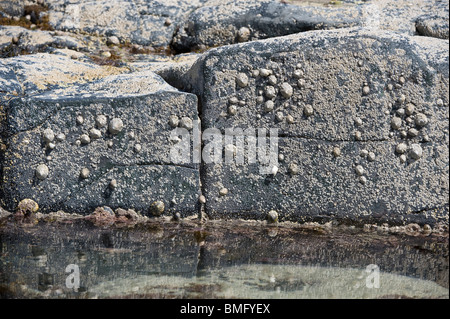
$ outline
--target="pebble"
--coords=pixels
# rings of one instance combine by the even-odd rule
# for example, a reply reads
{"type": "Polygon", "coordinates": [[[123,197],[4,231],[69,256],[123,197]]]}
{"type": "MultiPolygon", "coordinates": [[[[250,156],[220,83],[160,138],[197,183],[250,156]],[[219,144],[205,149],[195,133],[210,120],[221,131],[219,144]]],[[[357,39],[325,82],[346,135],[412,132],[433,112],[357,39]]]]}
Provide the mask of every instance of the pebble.
{"type": "Polygon", "coordinates": [[[403,163],[405,163],[407,160],[407,158],[405,154],[403,154],[398,158],[400,158],[400,162],[403,163]]]}
{"type": "Polygon", "coordinates": [[[232,97],[229,99],[229,103],[232,104],[237,104],[239,101],[237,97],[232,97]]]}
{"type": "Polygon", "coordinates": [[[122,120],[119,118],[113,118],[109,123],[108,130],[110,133],[114,135],[120,133],[123,129],[124,125],[122,120]]]}
{"type": "Polygon", "coordinates": [[[120,43],[120,41],[118,37],[116,36],[111,36],[107,38],[107,44],[110,45],[119,45],[120,43]]]}
{"type": "Polygon", "coordinates": [[[44,141],[48,143],[53,141],[55,137],[55,135],[52,129],[48,128],[43,131],[43,137],[44,141]]]}
{"type": "Polygon", "coordinates": [[[265,96],[270,99],[275,98],[276,96],[276,92],[274,87],[272,86],[266,86],[265,89],[265,96]]]}
{"type": "Polygon", "coordinates": [[[136,144],[134,147],[134,152],[138,153],[142,150],[142,146],[140,144],[136,144]]]}
{"type": "Polygon", "coordinates": [[[205,204],[206,203],[206,199],[204,195],[200,195],[199,197],[199,201],[201,204],[205,204]]]}
{"type": "Polygon", "coordinates": [[[236,82],[239,86],[243,88],[248,86],[249,81],[247,75],[243,73],[239,73],[236,77],[236,82]]]}
{"type": "Polygon", "coordinates": [[[406,81],[404,77],[402,75],[399,79],[399,83],[402,85],[406,83],[406,81]]]}
{"type": "Polygon", "coordinates": [[[84,122],[84,117],[80,115],[79,114],[76,118],[76,122],[78,125],[82,125],[84,122]]]}
{"type": "Polygon", "coordinates": [[[228,193],[228,189],[226,188],[221,188],[219,191],[219,195],[222,196],[226,196],[228,193]]]}
{"type": "Polygon", "coordinates": [[[80,172],[80,176],[81,178],[86,179],[89,177],[90,173],[89,169],[85,168],[82,168],[80,172]]]}
{"type": "Polygon", "coordinates": [[[269,77],[267,76],[271,75],[272,72],[270,70],[263,68],[259,70],[259,75],[263,77],[269,77]]]}
{"type": "Polygon", "coordinates": [[[280,161],[284,161],[284,157],[285,158],[283,154],[280,153],[278,156],[278,160],[280,161]]]}
{"type": "Polygon", "coordinates": [[[367,160],[372,162],[376,160],[375,159],[376,157],[374,152],[369,152],[367,156],[367,160]]]}
{"type": "Polygon", "coordinates": [[[355,138],[358,142],[359,141],[362,139],[362,133],[360,131],[356,131],[355,134],[355,138]]]}
{"type": "Polygon", "coordinates": [[[57,145],[52,142],[48,144],[48,148],[51,150],[55,149],[56,146],[57,145]]]}
{"type": "Polygon", "coordinates": [[[288,114],[286,117],[286,120],[288,124],[293,124],[295,121],[292,115],[288,114]]]}
{"type": "Polygon", "coordinates": [[[414,104],[410,103],[408,103],[405,108],[405,111],[406,115],[410,116],[411,115],[414,113],[415,108],[414,104]]]}
{"type": "Polygon", "coordinates": [[[277,112],[275,116],[275,117],[278,122],[282,122],[284,118],[284,116],[283,112],[277,112]]]}
{"type": "Polygon", "coordinates": [[[408,146],[404,143],[401,143],[397,145],[395,151],[396,149],[396,152],[400,154],[404,154],[407,150],[408,146]]]}
{"type": "Polygon", "coordinates": [[[43,164],[39,164],[35,170],[36,176],[39,180],[43,180],[47,178],[49,173],[49,169],[47,165],[43,164]]]}
{"type": "Polygon", "coordinates": [[[193,121],[188,117],[182,117],[180,122],[180,126],[188,130],[192,130],[193,126],[193,121]]]}
{"type": "Polygon", "coordinates": [[[418,130],[414,128],[410,128],[407,133],[410,137],[415,137],[419,135],[419,131],[418,130]]]}
{"type": "Polygon", "coordinates": [[[171,115],[169,118],[169,125],[174,128],[178,126],[179,122],[179,118],[175,115],[171,115]]]}
{"type": "Polygon", "coordinates": [[[256,101],[259,105],[260,104],[264,102],[264,98],[262,96],[258,96],[256,99],[256,101]]]}
{"type": "Polygon", "coordinates": [[[282,85],[281,83],[280,91],[281,95],[285,98],[289,98],[291,97],[293,93],[293,89],[291,85],[289,83],[285,82],[282,85]]]}
{"type": "Polygon", "coordinates": [[[422,113],[417,113],[415,117],[415,124],[420,127],[426,126],[428,123],[428,119],[426,115],[422,113]]]}
{"type": "Polygon", "coordinates": [[[161,216],[165,209],[165,205],[164,202],[160,201],[154,201],[150,207],[150,213],[154,216],[161,216]]]}
{"type": "Polygon", "coordinates": [[[401,128],[402,124],[402,119],[398,117],[393,117],[391,120],[391,128],[395,130],[399,130],[397,129],[401,128]]]}
{"type": "Polygon", "coordinates": [[[437,106],[441,107],[445,104],[444,103],[442,99],[438,99],[436,102],[437,106]]]}
{"type": "Polygon", "coordinates": [[[430,137],[428,135],[424,135],[423,138],[423,142],[430,142],[430,137]]]}
{"type": "Polygon", "coordinates": [[[367,180],[368,179],[364,176],[359,176],[359,178],[358,179],[361,184],[366,184],[367,180]]]}
{"type": "Polygon", "coordinates": [[[370,89],[369,86],[364,86],[362,91],[364,95],[368,95],[370,93],[370,89]]]}
{"type": "Polygon", "coordinates": [[[362,151],[361,149],[360,156],[362,157],[366,157],[367,156],[369,152],[367,150],[363,149],[362,151]]]}
{"type": "Polygon", "coordinates": [[[164,25],[166,26],[170,26],[172,24],[172,20],[169,18],[168,18],[164,21],[164,25]]]}
{"type": "Polygon", "coordinates": [[[399,108],[396,112],[397,115],[400,116],[404,116],[405,114],[405,109],[403,108],[399,108]]]}
{"type": "Polygon", "coordinates": [[[403,94],[401,94],[399,98],[398,97],[397,101],[399,104],[403,104],[406,100],[406,96],[403,94]]]}
{"type": "Polygon", "coordinates": [[[89,137],[94,140],[100,138],[102,134],[101,131],[95,128],[92,128],[89,132],[89,137]]]}
{"type": "Polygon", "coordinates": [[[313,107],[311,105],[307,104],[304,108],[303,112],[305,116],[309,116],[313,115],[314,111],[313,107]]]}
{"type": "Polygon", "coordinates": [[[117,187],[117,181],[116,179],[112,179],[109,184],[109,187],[112,189],[116,189],[117,187]]]}
{"type": "Polygon", "coordinates": [[[304,88],[306,85],[306,81],[303,79],[299,79],[297,82],[297,86],[300,88],[304,88]]]}
{"type": "Polygon", "coordinates": [[[412,144],[410,147],[408,154],[410,157],[416,160],[420,159],[422,157],[423,153],[422,147],[418,144],[412,144]]]}
{"type": "Polygon", "coordinates": [[[268,222],[273,223],[279,222],[278,221],[278,217],[279,219],[278,213],[274,210],[272,210],[268,212],[267,217],[268,222]]]}
{"type": "Polygon", "coordinates": [[[269,84],[274,85],[278,84],[277,83],[277,79],[275,75],[270,75],[268,78],[268,80],[269,84]]]}
{"type": "Polygon", "coordinates": [[[236,105],[230,105],[228,108],[228,114],[233,115],[235,115],[237,113],[237,109],[236,105]]]}
{"type": "Polygon", "coordinates": [[[298,165],[294,163],[290,163],[288,167],[289,172],[291,175],[295,175],[299,173],[299,169],[298,165]]]}
{"type": "Polygon", "coordinates": [[[357,175],[362,176],[364,173],[364,169],[361,165],[357,165],[355,168],[355,173],[356,171],[357,175]]]}
{"type": "Polygon", "coordinates": [[[251,32],[249,28],[245,27],[241,27],[238,31],[237,33],[238,41],[241,42],[247,42],[249,40],[251,32]]]}
{"type": "Polygon", "coordinates": [[[240,100],[238,103],[239,106],[245,106],[246,104],[247,103],[243,100],[240,100]]]}
{"type": "Polygon", "coordinates": [[[106,58],[110,58],[111,57],[111,53],[108,51],[102,51],[101,53],[101,57],[102,56],[106,58]]]}
{"type": "Polygon", "coordinates": [[[271,174],[275,176],[276,175],[278,171],[278,167],[277,166],[273,166],[271,170],[271,174]]]}
{"type": "Polygon", "coordinates": [[[66,137],[65,134],[61,133],[58,133],[56,136],[56,141],[61,142],[63,142],[64,141],[66,137]]]}
{"type": "Polygon", "coordinates": [[[293,76],[298,79],[301,79],[299,78],[303,77],[304,74],[302,70],[297,69],[297,71],[296,69],[293,73],[293,76]]]}
{"type": "Polygon", "coordinates": [[[270,100],[268,102],[267,100],[265,104],[264,105],[264,110],[265,112],[269,112],[273,110],[274,108],[274,102],[270,100]]]}
{"type": "Polygon", "coordinates": [[[401,132],[400,130],[400,135],[402,138],[406,138],[407,136],[407,132],[403,130],[401,132]]]}
{"type": "Polygon", "coordinates": [[[106,127],[107,123],[107,119],[105,115],[98,115],[95,120],[96,125],[99,129],[100,128],[106,127]]]}
{"type": "Polygon", "coordinates": [[[355,119],[354,122],[356,126],[361,126],[363,123],[362,119],[358,117],[358,118],[355,119]]]}
{"type": "Polygon", "coordinates": [[[113,146],[113,141],[109,141],[108,140],[107,145],[108,148],[112,148],[113,146]]]}
{"type": "Polygon", "coordinates": [[[258,70],[253,70],[252,72],[252,76],[255,78],[259,76],[260,75],[260,71],[258,70]]]}
{"type": "Polygon", "coordinates": [[[80,142],[83,144],[89,144],[91,140],[89,136],[86,134],[82,134],[80,137],[80,142]]]}
{"type": "Polygon", "coordinates": [[[393,89],[393,85],[389,83],[387,86],[387,90],[389,91],[392,91],[393,89]]]}
{"type": "Polygon", "coordinates": [[[334,157],[338,157],[341,156],[341,151],[339,147],[334,147],[332,151],[332,153],[334,157]]]}

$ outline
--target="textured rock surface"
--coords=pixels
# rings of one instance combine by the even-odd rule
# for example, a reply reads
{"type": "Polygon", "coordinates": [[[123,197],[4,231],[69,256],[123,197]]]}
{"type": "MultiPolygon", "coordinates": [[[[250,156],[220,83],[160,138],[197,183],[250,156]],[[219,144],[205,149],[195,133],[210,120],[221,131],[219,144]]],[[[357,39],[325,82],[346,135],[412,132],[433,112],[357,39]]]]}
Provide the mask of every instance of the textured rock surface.
{"type": "Polygon", "coordinates": [[[257,164],[205,164],[204,169],[204,193],[206,197],[206,212],[213,217],[235,216],[264,218],[270,209],[279,209],[281,220],[343,219],[359,221],[376,218],[392,222],[416,221],[433,223],[448,218],[448,41],[430,38],[402,36],[387,32],[354,30],[319,31],[215,49],[210,51],[198,60],[190,72],[189,82],[192,91],[201,96],[203,129],[216,128],[223,132],[227,128],[279,128],[279,151],[284,157],[271,172],[277,175],[261,175],[257,164]],[[240,103],[234,116],[226,111],[234,99],[240,103]],[[293,88],[292,97],[281,93],[286,82],[293,88]],[[396,150],[396,144],[405,143],[406,151],[403,158],[396,150]],[[243,87],[237,79],[242,74],[246,74],[249,83],[243,87]],[[400,128],[393,129],[391,122],[394,117],[400,117],[400,128]],[[264,106],[267,101],[273,101],[273,110],[267,111],[264,106]],[[228,189],[227,196],[219,196],[219,190],[224,187],[228,189]],[[295,175],[287,169],[291,163],[296,164],[295,175]],[[354,168],[359,164],[365,169],[358,174],[354,168]],[[272,74],[277,80],[267,78],[258,74],[272,74]],[[340,148],[337,157],[332,153],[335,147],[340,148]],[[441,213],[433,213],[433,209],[442,208],[441,213]]]}
{"type": "Polygon", "coordinates": [[[166,203],[166,213],[177,211],[185,215],[195,213],[198,194],[199,172],[194,165],[179,166],[173,165],[170,156],[169,140],[171,128],[168,123],[170,115],[186,116],[194,120],[197,118],[197,100],[194,95],[179,92],[168,85],[157,75],[149,72],[127,76],[121,75],[66,90],[53,91],[40,95],[12,100],[7,108],[6,151],[4,155],[3,178],[3,205],[12,210],[21,198],[32,198],[37,201],[44,212],[59,209],[84,213],[98,206],[133,208],[145,214],[152,201],[161,200],[166,203]],[[48,176],[39,180],[36,175],[36,169],[40,163],[48,167],[48,176]],[[113,117],[122,120],[123,126],[112,132],[111,126],[113,117]],[[50,129],[55,137],[45,135],[45,129],[50,129]],[[98,115],[104,115],[107,122],[100,120],[98,115]],[[113,178],[117,183],[111,188],[113,178]]]}

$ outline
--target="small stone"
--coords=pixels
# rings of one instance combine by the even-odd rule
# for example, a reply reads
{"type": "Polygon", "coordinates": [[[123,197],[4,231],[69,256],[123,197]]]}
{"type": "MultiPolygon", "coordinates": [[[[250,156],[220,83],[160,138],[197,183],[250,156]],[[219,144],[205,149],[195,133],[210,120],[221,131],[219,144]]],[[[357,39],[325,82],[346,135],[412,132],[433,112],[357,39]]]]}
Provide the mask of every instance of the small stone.
{"type": "Polygon", "coordinates": [[[244,100],[240,100],[238,103],[238,105],[242,107],[246,105],[246,102],[244,100]]]}
{"type": "Polygon", "coordinates": [[[204,195],[200,195],[199,197],[199,201],[201,204],[205,204],[206,202],[206,197],[204,195]]]}
{"type": "Polygon", "coordinates": [[[285,158],[283,154],[280,153],[278,156],[278,160],[280,161],[284,161],[284,157],[285,158]]]}
{"type": "Polygon", "coordinates": [[[78,139],[73,143],[77,146],[80,146],[81,145],[81,141],[78,139]]]}
{"type": "Polygon", "coordinates": [[[228,193],[228,189],[226,188],[221,188],[219,191],[219,195],[222,196],[226,196],[228,193]]]}
{"type": "Polygon", "coordinates": [[[445,104],[444,103],[442,99],[438,99],[436,102],[437,106],[441,107],[445,104]]]}
{"type": "Polygon", "coordinates": [[[369,86],[364,86],[362,91],[364,95],[368,95],[370,93],[370,89],[369,86]]]}
{"type": "Polygon", "coordinates": [[[299,79],[297,82],[297,86],[300,88],[304,88],[306,85],[306,81],[303,79],[299,79]]]}
{"type": "Polygon", "coordinates": [[[407,133],[409,135],[407,136],[414,137],[415,137],[419,135],[419,131],[418,130],[414,128],[410,128],[407,133]]]}
{"type": "Polygon", "coordinates": [[[165,22],[164,20],[164,25],[166,26],[170,26],[172,24],[172,20],[170,18],[166,18],[165,22]]]}
{"type": "Polygon", "coordinates": [[[422,147],[418,144],[412,144],[409,149],[408,155],[412,158],[416,160],[420,159],[422,157],[423,153],[422,147]]]}
{"type": "Polygon", "coordinates": [[[130,139],[134,139],[135,138],[135,134],[134,131],[130,131],[128,134],[128,136],[130,139]]]}
{"type": "Polygon", "coordinates": [[[399,104],[403,104],[406,100],[406,96],[403,94],[401,94],[399,98],[398,97],[397,101],[399,104]]]}
{"type": "Polygon", "coordinates": [[[279,219],[278,213],[274,210],[270,210],[272,211],[269,211],[267,215],[267,219],[269,223],[277,223],[278,221],[278,217],[279,219]]]}
{"type": "Polygon", "coordinates": [[[299,172],[299,168],[297,164],[295,163],[290,163],[288,167],[289,173],[292,175],[297,175],[299,172]]]}
{"type": "Polygon", "coordinates": [[[362,138],[362,133],[360,131],[356,131],[354,135],[355,136],[355,140],[360,141],[362,138]]]}
{"type": "Polygon", "coordinates": [[[376,157],[374,152],[369,152],[367,156],[367,160],[371,162],[375,161],[375,159],[376,157]]]}
{"type": "Polygon", "coordinates": [[[405,120],[407,123],[408,124],[410,125],[411,124],[415,121],[414,120],[411,116],[408,116],[405,120]]]}
{"type": "Polygon", "coordinates": [[[136,144],[134,147],[134,152],[138,153],[141,152],[142,148],[143,147],[139,144],[136,144]]]}
{"type": "Polygon", "coordinates": [[[405,114],[405,109],[403,108],[399,108],[396,112],[397,115],[400,116],[404,116],[405,114]]]}
{"type": "Polygon", "coordinates": [[[286,117],[286,120],[288,124],[293,124],[295,121],[293,117],[294,116],[292,116],[288,114],[286,117]]]}
{"type": "Polygon", "coordinates": [[[113,118],[109,123],[108,130],[110,133],[114,135],[120,133],[123,129],[124,125],[122,120],[119,118],[113,118]]]}
{"type": "Polygon", "coordinates": [[[97,128],[101,128],[106,127],[107,123],[107,117],[104,115],[98,115],[95,120],[95,121],[97,128]]]}
{"type": "Polygon", "coordinates": [[[366,157],[367,156],[369,152],[366,150],[364,149],[360,151],[360,156],[362,157],[366,157]]]}
{"type": "Polygon", "coordinates": [[[395,151],[399,154],[404,154],[407,150],[408,146],[404,143],[401,143],[397,145],[395,151]]]}
{"type": "Polygon", "coordinates": [[[39,164],[35,170],[36,176],[39,180],[43,180],[47,178],[49,173],[49,168],[44,164],[39,164]]]}
{"type": "Polygon", "coordinates": [[[107,38],[107,44],[110,45],[116,45],[116,46],[120,44],[120,41],[118,37],[116,36],[111,36],[107,38]]]}
{"type": "Polygon", "coordinates": [[[264,98],[262,96],[258,96],[256,99],[256,101],[259,105],[260,104],[264,102],[264,98]]]}
{"type": "Polygon", "coordinates": [[[108,148],[112,148],[113,146],[113,141],[109,141],[108,140],[107,145],[108,148]]]}
{"type": "Polygon", "coordinates": [[[263,77],[268,77],[272,72],[270,70],[263,68],[259,70],[259,75],[263,77]]]}
{"type": "Polygon", "coordinates": [[[47,145],[50,150],[51,150],[55,149],[56,145],[56,144],[52,142],[47,145]]]}
{"type": "Polygon", "coordinates": [[[368,179],[364,176],[359,176],[358,180],[361,184],[365,185],[363,184],[366,184],[367,180],[368,179]]]}
{"type": "Polygon", "coordinates": [[[402,85],[406,83],[406,81],[404,77],[402,75],[399,79],[399,83],[402,85]]]}
{"type": "Polygon", "coordinates": [[[264,105],[264,110],[265,112],[269,112],[273,110],[274,108],[274,102],[270,100],[268,102],[267,100],[265,104],[264,105]]]}
{"type": "Polygon", "coordinates": [[[361,60],[357,60],[359,61],[357,63],[358,67],[362,67],[364,64],[365,63],[361,60]]]}
{"type": "Polygon", "coordinates": [[[387,90],[389,91],[392,91],[393,89],[393,85],[389,83],[387,86],[387,90]]]}
{"type": "Polygon", "coordinates": [[[275,116],[275,117],[278,122],[282,122],[284,118],[284,116],[283,112],[277,112],[275,116]]]}
{"type": "Polygon", "coordinates": [[[46,156],[46,161],[48,161],[48,162],[52,160],[52,156],[48,155],[50,156],[46,156]]]}
{"type": "Polygon", "coordinates": [[[298,79],[302,78],[304,74],[302,70],[297,69],[297,71],[296,69],[293,73],[293,76],[298,79]]]}
{"type": "Polygon", "coordinates": [[[355,171],[358,176],[362,176],[364,173],[364,169],[361,165],[357,165],[355,168],[355,171]]]}
{"type": "Polygon", "coordinates": [[[153,202],[149,209],[150,213],[154,216],[161,216],[163,213],[165,209],[165,205],[164,202],[160,201],[156,201],[154,202],[153,202]]]}
{"type": "Polygon", "coordinates": [[[101,56],[105,58],[109,58],[111,57],[111,53],[108,51],[102,51],[101,54],[101,56]]]}
{"type": "Polygon", "coordinates": [[[239,73],[236,77],[236,82],[239,86],[243,88],[243,87],[247,87],[249,82],[247,75],[243,73],[239,73]]]}
{"type": "Polygon", "coordinates": [[[101,131],[95,128],[92,128],[89,132],[89,137],[93,140],[101,138],[102,133],[101,132],[101,131]]]}
{"type": "Polygon", "coordinates": [[[56,141],[61,142],[63,142],[64,141],[66,137],[65,134],[61,133],[58,133],[56,136],[56,141]]]}
{"type": "Polygon", "coordinates": [[[395,130],[397,130],[401,128],[402,124],[402,119],[398,117],[393,117],[391,120],[391,128],[395,130]]]}
{"type": "Polygon", "coordinates": [[[26,216],[27,215],[35,214],[39,210],[39,206],[38,205],[34,200],[30,199],[22,199],[18,204],[17,208],[17,212],[21,214],[26,216]]]}
{"type": "Polygon", "coordinates": [[[89,169],[85,168],[82,168],[80,172],[80,176],[81,178],[86,179],[89,177],[90,173],[89,169]]]}
{"type": "Polygon", "coordinates": [[[427,224],[426,223],[423,227],[423,231],[426,232],[431,232],[432,230],[431,226],[427,224]]]}
{"type": "Polygon", "coordinates": [[[266,86],[265,89],[265,96],[270,99],[275,98],[276,96],[276,91],[274,87],[272,86],[266,86]]]}
{"type": "Polygon", "coordinates": [[[80,115],[79,114],[76,118],[76,122],[78,125],[82,125],[84,122],[84,117],[80,115]]]}
{"type": "Polygon", "coordinates": [[[251,33],[250,29],[246,27],[242,27],[238,30],[237,34],[238,42],[247,42],[249,40],[251,33]]]}
{"type": "Polygon", "coordinates": [[[277,83],[277,79],[275,75],[270,75],[268,78],[268,80],[269,84],[274,85],[278,84],[277,83]]]}
{"type": "Polygon", "coordinates": [[[228,108],[228,114],[231,115],[235,115],[237,113],[237,109],[236,105],[230,105],[228,108]]]}
{"type": "Polygon", "coordinates": [[[169,124],[171,127],[176,128],[178,126],[179,122],[179,118],[175,115],[171,115],[169,118],[169,124]]]}
{"type": "Polygon", "coordinates": [[[193,126],[193,121],[188,117],[182,117],[180,122],[180,126],[183,128],[187,129],[188,130],[192,130],[193,126]]]}
{"type": "Polygon", "coordinates": [[[112,179],[109,184],[109,188],[114,189],[118,188],[117,187],[117,181],[116,179],[112,179]]]}
{"type": "Polygon", "coordinates": [[[405,163],[407,160],[407,158],[405,154],[402,154],[399,158],[401,163],[405,163]]]}
{"type": "Polygon", "coordinates": [[[411,115],[414,113],[415,108],[414,104],[410,103],[408,103],[405,108],[405,111],[406,115],[410,116],[411,115]]]}
{"type": "Polygon", "coordinates": [[[341,149],[338,147],[334,147],[332,151],[332,153],[334,157],[338,157],[341,156],[341,149]]]}
{"type": "Polygon", "coordinates": [[[293,93],[293,89],[291,85],[289,83],[285,82],[281,84],[280,91],[281,95],[285,98],[289,98],[291,97],[293,93]]]}
{"type": "Polygon", "coordinates": [[[306,104],[303,111],[304,115],[308,117],[313,115],[314,111],[313,107],[311,105],[307,104],[307,106],[306,104]]]}
{"type": "Polygon", "coordinates": [[[49,128],[48,128],[43,131],[43,137],[44,141],[48,143],[53,141],[55,137],[53,130],[49,128]]]}
{"type": "Polygon", "coordinates": [[[406,138],[407,136],[407,132],[404,130],[402,130],[400,131],[400,135],[402,138],[406,138]]]}
{"type": "Polygon", "coordinates": [[[82,134],[80,137],[80,142],[83,144],[89,144],[91,140],[89,136],[86,134],[82,134]]]}
{"type": "Polygon", "coordinates": [[[237,97],[232,97],[229,99],[229,103],[232,104],[238,104],[239,101],[237,97]]]}
{"type": "Polygon", "coordinates": [[[424,135],[423,138],[423,142],[430,142],[430,137],[428,135],[424,135]]]}
{"type": "Polygon", "coordinates": [[[422,113],[417,113],[415,117],[415,124],[420,127],[426,126],[428,123],[428,119],[426,115],[422,113]]]}
{"type": "Polygon", "coordinates": [[[356,126],[361,126],[363,123],[362,119],[358,117],[359,118],[356,118],[354,122],[356,126]]]}
{"type": "Polygon", "coordinates": [[[271,174],[274,176],[277,174],[278,170],[279,170],[277,166],[273,166],[271,170],[271,174]]]}

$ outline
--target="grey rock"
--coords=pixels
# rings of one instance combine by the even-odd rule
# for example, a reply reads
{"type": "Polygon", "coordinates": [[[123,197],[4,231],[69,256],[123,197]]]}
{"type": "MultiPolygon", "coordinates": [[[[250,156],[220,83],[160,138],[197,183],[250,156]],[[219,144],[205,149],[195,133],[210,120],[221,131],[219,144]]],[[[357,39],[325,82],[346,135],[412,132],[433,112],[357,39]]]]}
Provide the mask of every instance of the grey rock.
{"type": "Polygon", "coordinates": [[[424,15],[419,17],[416,21],[416,30],[420,35],[440,38],[449,40],[449,18],[448,11],[446,16],[430,15],[424,15]]]}
{"type": "Polygon", "coordinates": [[[83,85],[47,92],[29,97],[12,99],[5,110],[6,115],[4,135],[8,148],[3,154],[2,206],[13,209],[22,198],[34,198],[44,212],[62,210],[86,214],[95,207],[108,205],[113,208],[124,207],[147,213],[152,200],[161,200],[174,203],[166,206],[166,213],[180,212],[183,216],[197,214],[199,183],[198,164],[177,164],[171,158],[169,138],[173,129],[168,123],[170,116],[186,117],[193,120],[197,120],[197,98],[191,94],[180,92],[166,83],[157,75],[148,71],[135,74],[114,76],[83,85]],[[100,138],[92,139],[85,145],[76,143],[80,136],[96,126],[97,115],[106,115],[109,121],[119,117],[123,122],[123,130],[111,134],[106,127],[97,128],[102,134],[100,138]],[[55,149],[49,150],[42,143],[42,133],[43,129],[51,129],[55,135],[64,134],[65,140],[55,142],[55,149]],[[43,160],[50,171],[46,179],[40,180],[35,177],[35,169],[43,160]],[[77,124],[76,119],[81,114],[84,119],[83,124],[77,124]],[[110,188],[110,181],[116,179],[116,187],[110,188]],[[136,143],[142,146],[140,152],[135,152],[136,143]],[[80,174],[84,168],[90,174],[80,174]]]}
{"type": "Polygon", "coordinates": [[[234,217],[262,219],[272,208],[279,212],[280,218],[297,221],[338,219],[355,221],[384,220],[391,223],[401,223],[407,220],[445,221],[449,214],[430,216],[424,211],[448,206],[448,108],[438,107],[436,101],[441,98],[447,104],[448,94],[448,41],[429,37],[408,36],[379,30],[342,29],[310,32],[212,49],[199,58],[187,75],[185,82],[195,83],[192,91],[201,97],[203,129],[215,128],[224,133],[226,128],[250,128],[278,129],[279,143],[278,154],[283,154],[283,163],[270,163],[268,171],[260,172],[261,164],[213,163],[205,165],[203,180],[206,213],[215,218],[234,217]],[[293,95],[288,99],[282,96],[277,85],[273,111],[267,112],[257,98],[267,85],[267,78],[250,76],[255,70],[268,69],[278,78],[278,83],[292,83],[293,95]],[[391,127],[392,118],[397,117],[396,110],[402,107],[403,103],[414,103],[412,119],[421,112],[427,116],[428,125],[414,127],[421,133],[414,137],[405,135],[391,127]],[[404,153],[414,144],[420,144],[423,152],[420,158],[412,153],[403,161],[395,147],[402,142],[405,146],[404,153]],[[233,97],[246,101],[245,107],[240,107],[236,116],[227,116],[228,101],[233,97]],[[297,87],[294,72],[299,64],[302,68],[306,86],[302,88],[297,87]],[[234,79],[239,72],[248,74],[249,84],[244,88],[236,85],[234,79]],[[277,120],[277,113],[289,114],[296,120],[292,124],[277,120]],[[359,156],[363,148],[377,155],[375,160],[359,156]],[[289,174],[289,165],[292,161],[298,165],[298,174],[289,174]],[[355,171],[356,164],[364,167],[364,178],[359,178],[355,171]],[[303,111],[310,104],[315,111],[307,117],[303,111]],[[228,188],[228,196],[218,196],[221,187],[228,188]],[[366,82],[371,89],[368,95],[363,94],[362,89],[366,82]],[[423,145],[421,136],[426,132],[430,141],[423,145]],[[335,146],[341,150],[339,157],[332,156],[335,146]],[[404,78],[403,85],[396,85],[401,74],[404,78]],[[392,91],[388,89],[388,83],[393,85],[392,91]],[[364,59],[363,67],[357,63],[364,59]],[[271,174],[274,168],[278,174],[271,174]]]}

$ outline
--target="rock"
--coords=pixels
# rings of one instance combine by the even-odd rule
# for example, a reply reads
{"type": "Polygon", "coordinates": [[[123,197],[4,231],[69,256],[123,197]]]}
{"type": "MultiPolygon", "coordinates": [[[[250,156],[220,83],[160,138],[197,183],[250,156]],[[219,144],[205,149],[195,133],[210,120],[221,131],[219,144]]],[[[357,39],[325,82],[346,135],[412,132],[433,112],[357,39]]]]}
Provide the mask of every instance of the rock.
{"type": "Polygon", "coordinates": [[[165,209],[165,205],[164,202],[160,201],[156,201],[152,203],[149,210],[150,214],[156,217],[161,216],[163,213],[165,209]]]}
{"type": "MultiPolygon", "coordinates": [[[[2,206],[13,209],[21,198],[35,198],[40,204],[42,211],[59,210],[84,214],[95,207],[107,205],[113,208],[125,207],[139,211],[147,211],[152,200],[159,198],[175,199],[176,203],[165,208],[167,212],[179,211],[183,216],[197,214],[199,183],[199,166],[191,161],[181,164],[173,159],[169,139],[174,128],[169,125],[169,118],[173,115],[193,121],[197,120],[197,98],[192,94],[181,92],[165,83],[162,78],[149,71],[132,74],[112,76],[85,84],[74,85],[23,98],[12,99],[5,108],[6,118],[2,123],[8,148],[3,154],[2,206]],[[42,144],[42,133],[45,129],[51,129],[55,136],[62,133],[66,137],[61,141],[54,140],[55,146],[51,151],[42,144]],[[111,133],[107,126],[98,125],[100,115],[105,116],[110,124],[116,118],[122,120],[121,131],[117,126],[111,133]],[[79,137],[94,128],[102,133],[100,137],[90,140],[90,144],[81,144],[79,137]],[[44,161],[50,173],[44,181],[35,177],[35,167],[44,161]],[[116,187],[110,188],[110,180],[116,180],[116,187]],[[80,174],[83,169],[87,170],[90,174],[80,174]],[[138,143],[141,147],[139,152],[135,152],[138,143]],[[77,123],[77,117],[84,119],[77,123]]],[[[191,131],[192,137],[197,128],[191,131]]]]}
{"type": "Polygon", "coordinates": [[[448,95],[448,41],[429,37],[415,37],[374,30],[350,29],[311,32],[211,49],[196,61],[184,80],[201,99],[203,130],[216,129],[223,132],[228,128],[255,129],[278,129],[279,142],[274,158],[283,153],[283,162],[227,163],[221,161],[205,164],[203,174],[203,193],[208,200],[205,205],[205,211],[211,218],[264,218],[261,212],[276,209],[282,218],[295,221],[362,220],[384,220],[390,223],[405,221],[435,223],[448,218],[448,209],[443,209],[440,214],[430,216],[429,208],[448,207],[448,109],[437,106],[440,98],[446,106],[448,95]],[[416,116],[420,119],[417,136],[404,135],[391,124],[394,116],[414,126],[416,116]],[[238,101],[245,100],[245,107],[239,107],[238,116],[225,116],[230,100],[235,97],[238,101]],[[279,91],[281,83],[290,83],[294,93],[287,100],[279,91]],[[270,96],[266,96],[270,72],[279,79],[270,96]],[[248,74],[248,84],[245,88],[235,84],[236,74],[248,74]],[[415,107],[411,115],[397,115],[397,109],[404,108],[407,103],[413,103],[415,107]],[[277,120],[277,113],[289,114],[296,120],[291,124],[277,120]],[[306,86],[301,88],[296,85],[298,78],[293,72],[302,69],[306,86]],[[275,112],[267,112],[258,98],[273,102],[275,112]],[[420,144],[423,153],[420,158],[407,150],[417,148],[412,144],[420,144]],[[217,185],[225,185],[232,196],[220,196],[217,185]],[[253,77],[254,70],[268,69],[267,77],[253,77]],[[290,174],[289,163],[297,163],[298,174],[290,174]],[[355,171],[356,164],[364,167],[364,176],[359,176],[355,171]],[[367,96],[362,91],[365,81],[371,89],[367,96]],[[334,147],[340,148],[340,157],[335,157],[332,151],[334,147]],[[430,142],[422,143],[421,135],[427,133],[430,142]],[[273,166],[279,167],[276,175],[270,174],[273,166]],[[420,113],[427,115],[427,124],[423,127],[424,121],[420,113]],[[305,114],[309,104],[314,111],[305,114]],[[360,157],[361,150],[366,150],[366,156],[360,157]],[[358,65],[359,60],[365,60],[363,66],[358,65]],[[398,144],[406,145],[399,150],[398,144]],[[407,154],[406,163],[402,158],[407,154]]]}
{"type": "Polygon", "coordinates": [[[447,15],[444,14],[440,15],[434,15],[430,14],[421,16],[417,18],[416,23],[416,30],[419,35],[434,37],[444,39],[449,39],[449,24],[448,9],[447,11],[447,15]]]}

